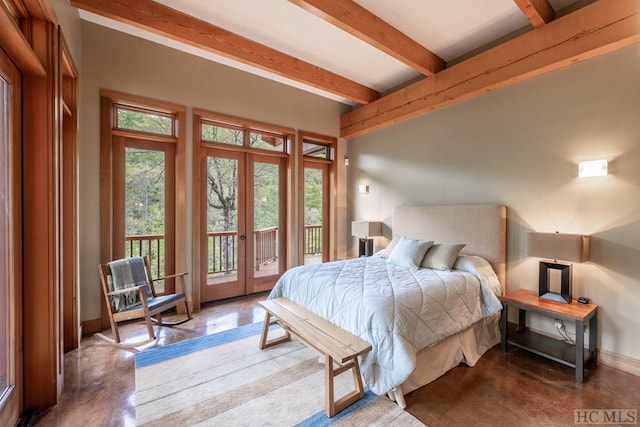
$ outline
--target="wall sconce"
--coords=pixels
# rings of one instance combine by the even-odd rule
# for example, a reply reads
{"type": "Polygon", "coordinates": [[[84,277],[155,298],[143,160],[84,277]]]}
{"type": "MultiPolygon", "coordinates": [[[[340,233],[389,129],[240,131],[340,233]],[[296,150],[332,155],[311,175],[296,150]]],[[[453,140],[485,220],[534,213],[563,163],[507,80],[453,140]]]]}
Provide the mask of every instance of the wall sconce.
{"type": "Polygon", "coordinates": [[[373,254],[373,239],[370,239],[371,236],[380,236],[382,233],[382,222],[360,221],[352,221],[352,236],[359,237],[359,256],[369,256],[373,254]]]}
{"type": "Polygon", "coordinates": [[[358,187],[358,193],[361,194],[369,194],[369,185],[367,184],[359,184],[358,187]]]}
{"type": "Polygon", "coordinates": [[[578,163],[578,176],[582,178],[583,177],[587,177],[608,176],[608,162],[605,158],[601,160],[584,161],[578,163]]]}
{"type": "Polygon", "coordinates": [[[349,166],[349,158],[345,156],[344,161],[344,166],[349,166]]]}
{"type": "Polygon", "coordinates": [[[572,264],[558,262],[558,260],[581,263],[589,259],[589,236],[570,234],[529,232],[527,236],[527,256],[550,259],[554,261],[540,261],[539,268],[539,298],[565,303],[571,303],[572,264]],[[550,285],[550,269],[559,270],[561,275],[560,292],[553,292],[550,285]]]}

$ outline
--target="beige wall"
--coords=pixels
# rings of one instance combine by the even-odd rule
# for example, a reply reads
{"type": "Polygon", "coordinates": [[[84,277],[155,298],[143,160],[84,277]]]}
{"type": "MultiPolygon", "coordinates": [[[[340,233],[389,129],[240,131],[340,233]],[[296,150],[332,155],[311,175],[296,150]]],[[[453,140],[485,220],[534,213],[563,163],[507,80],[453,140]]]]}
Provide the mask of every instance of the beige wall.
{"type": "MultiPolygon", "coordinates": [[[[82,110],[79,147],[80,165],[80,254],[81,320],[97,319],[100,315],[100,290],[96,267],[99,260],[99,91],[103,88],[181,104],[187,106],[187,218],[187,265],[191,266],[191,219],[192,130],[191,109],[196,107],[303,130],[334,136],[339,135],[339,117],[347,108],[342,104],[277,83],[143,40],[122,34],[91,23],[82,22],[82,73],[80,77],[82,110]]],[[[342,220],[346,217],[346,197],[342,195],[338,207],[342,220]]],[[[346,180],[343,167],[339,165],[340,186],[344,189],[346,180]]],[[[345,236],[345,222],[340,220],[339,235],[345,236]]],[[[344,254],[346,239],[339,241],[339,250],[344,254]]],[[[344,151],[344,141],[340,141],[339,154],[344,151]]]]}
{"type": "MultiPolygon", "coordinates": [[[[600,349],[635,359],[631,363],[640,362],[640,199],[640,44],[481,96],[350,141],[346,144],[350,161],[348,176],[349,219],[384,220],[386,237],[390,235],[391,216],[394,206],[451,203],[499,203],[509,207],[507,289],[537,289],[537,260],[525,256],[525,237],[528,230],[592,235],[591,262],[574,266],[574,296],[586,295],[599,305],[600,349]],[[577,161],[605,158],[610,160],[610,176],[603,178],[577,178],[577,161]],[[370,183],[370,195],[357,194],[357,183],[370,183]]],[[[533,326],[552,332],[554,322],[537,319],[533,326]]],[[[378,247],[386,246],[386,239],[379,239],[378,247]]]]}
{"type": "Polygon", "coordinates": [[[62,30],[65,40],[69,48],[71,54],[74,59],[76,68],[80,71],[81,64],[80,63],[82,43],[81,25],[78,10],[69,6],[68,0],[51,0],[51,4],[53,7],[60,26],[62,30]]]}

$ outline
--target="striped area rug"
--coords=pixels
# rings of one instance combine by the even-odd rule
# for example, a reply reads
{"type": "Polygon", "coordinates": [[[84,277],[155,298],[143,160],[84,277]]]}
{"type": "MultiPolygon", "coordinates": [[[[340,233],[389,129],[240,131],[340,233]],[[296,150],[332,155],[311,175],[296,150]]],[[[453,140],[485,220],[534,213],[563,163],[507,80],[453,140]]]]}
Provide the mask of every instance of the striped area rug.
{"type": "MultiPolygon", "coordinates": [[[[380,397],[368,391],[365,397],[330,419],[324,413],[325,382],[323,365],[319,363],[317,355],[295,340],[264,350],[258,348],[262,322],[227,331],[144,351],[135,355],[136,424],[150,426],[254,426],[269,425],[273,426],[374,425],[423,426],[421,422],[384,396],[380,397]]],[[[336,379],[336,397],[345,394],[351,386],[351,373],[347,372],[336,379]]]]}

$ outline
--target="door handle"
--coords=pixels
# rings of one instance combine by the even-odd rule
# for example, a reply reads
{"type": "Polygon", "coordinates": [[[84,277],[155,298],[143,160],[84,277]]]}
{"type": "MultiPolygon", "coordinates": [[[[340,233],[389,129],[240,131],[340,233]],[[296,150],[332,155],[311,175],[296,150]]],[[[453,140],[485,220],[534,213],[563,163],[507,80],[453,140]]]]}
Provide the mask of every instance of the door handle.
{"type": "Polygon", "coordinates": [[[240,240],[244,241],[246,238],[246,236],[245,235],[241,235],[239,236],[240,240]]]}

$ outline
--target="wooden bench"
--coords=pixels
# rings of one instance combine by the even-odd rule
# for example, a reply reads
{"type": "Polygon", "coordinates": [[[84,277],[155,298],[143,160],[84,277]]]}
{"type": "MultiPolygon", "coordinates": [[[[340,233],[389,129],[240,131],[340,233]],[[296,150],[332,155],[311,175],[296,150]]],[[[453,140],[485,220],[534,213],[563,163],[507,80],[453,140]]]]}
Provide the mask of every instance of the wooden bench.
{"type": "Polygon", "coordinates": [[[301,341],[324,356],[325,362],[325,382],[326,386],[325,401],[325,412],[327,416],[331,417],[364,396],[364,391],[357,356],[371,350],[371,344],[308,310],[283,297],[259,302],[266,312],[260,343],[260,350],[290,340],[292,333],[301,341]],[[352,370],[355,389],[336,401],[334,397],[334,378],[347,370],[352,370]],[[266,339],[271,325],[278,324],[285,330],[285,335],[270,340],[266,339]]]}

